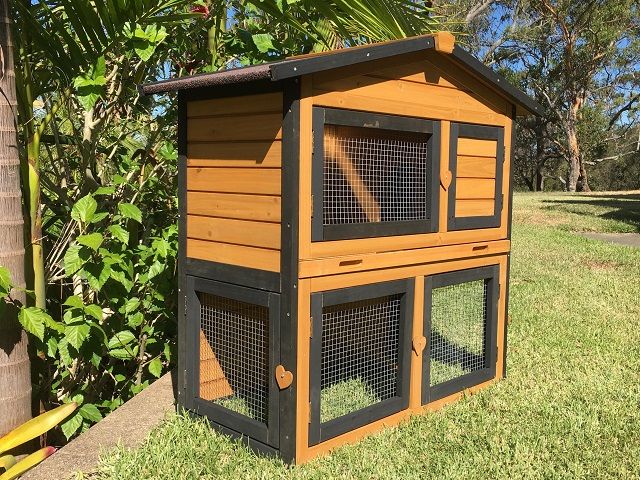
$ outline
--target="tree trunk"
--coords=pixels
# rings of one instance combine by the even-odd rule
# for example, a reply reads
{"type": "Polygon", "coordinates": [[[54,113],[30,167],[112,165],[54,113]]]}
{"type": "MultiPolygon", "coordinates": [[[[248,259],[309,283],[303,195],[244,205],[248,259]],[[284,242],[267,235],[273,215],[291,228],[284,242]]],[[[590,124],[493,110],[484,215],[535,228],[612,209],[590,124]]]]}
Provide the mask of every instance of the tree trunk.
{"type": "Polygon", "coordinates": [[[566,126],[566,131],[568,147],[568,154],[569,168],[567,182],[567,190],[574,193],[577,189],[578,180],[580,176],[581,159],[580,158],[580,149],[577,136],[577,120],[578,112],[582,104],[582,100],[576,96],[569,108],[566,126]]]}
{"type": "Polygon", "coordinates": [[[584,192],[591,192],[590,186],[589,186],[587,173],[584,162],[581,156],[579,160],[580,166],[580,172],[577,185],[577,191],[584,192]]]}
{"type": "Polygon", "coordinates": [[[536,192],[540,192],[544,191],[544,175],[539,166],[537,172],[536,170],[535,186],[535,190],[536,192]]]}
{"type": "Polygon", "coordinates": [[[536,136],[536,156],[535,160],[534,185],[534,191],[538,192],[543,190],[543,170],[545,162],[545,142],[543,126],[540,122],[536,122],[535,134],[536,136]]]}
{"type": "MultiPolygon", "coordinates": [[[[0,264],[9,270],[14,285],[24,287],[24,222],[22,212],[22,198],[20,186],[20,169],[15,118],[16,99],[13,51],[8,0],[0,0],[0,46],[2,50],[0,78],[0,176],[0,264]]],[[[11,305],[0,302],[0,437],[21,423],[31,418],[31,391],[30,364],[27,349],[27,337],[17,320],[17,309],[11,305]]],[[[25,292],[14,290],[11,294],[13,299],[23,304],[25,300],[25,292]]]]}

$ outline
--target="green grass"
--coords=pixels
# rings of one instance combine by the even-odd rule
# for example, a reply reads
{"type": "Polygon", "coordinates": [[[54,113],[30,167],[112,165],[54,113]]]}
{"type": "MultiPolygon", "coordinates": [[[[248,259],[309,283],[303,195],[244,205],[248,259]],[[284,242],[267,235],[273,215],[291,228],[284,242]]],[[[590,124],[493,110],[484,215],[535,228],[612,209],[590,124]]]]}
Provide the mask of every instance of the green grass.
{"type": "Polygon", "coordinates": [[[553,193],[555,194],[517,193],[514,212],[514,220],[516,224],[530,223],[555,227],[559,229],[569,231],[592,232],[633,233],[640,232],[640,192],[612,192],[585,194],[553,193]]]}
{"type": "Polygon", "coordinates": [[[359,378],[354,378],[337,383],[321,390],[320,403],[320,416],[321,422],[325,422],[369,406],[379,402],[380,399],[366,382],[359,378]]]}
{"type": "Polygon", "coordinates": [[[107,453],[94,476],[95,480],[228,478],[249,479],[398,479],[468,479],[547,478],[552,479],[639,478],[640,462],[640,249],[597,242],[576,235],[567,230],[629,231],[637,227],[632,206],[613,210],[576,196],[560,195],[517,195],[513,241],[508,377],[494,386],[434,413],[417,416],[396,428],[389,428],[354,445],[339,448],[331,455],[298,467],[285,467],[280,461],[257,457],[239,444],[211,431],[204,423],[173,415],[154,431],[142,447],[132,451],[121,449],[107,453]],[[629,218],[613,218],[611,212],[629,211],[629,218]],[[570,212],[579,206],[584,213],[570,212]]]}
{"type": "Polygon", "coordinates": [[[214,403],[240,414],[248,417],[254,419],[256,418],[248,403],[245,399],[238,396],[231,396],[229,397],[221,398],[214,401],[214,403]]]}

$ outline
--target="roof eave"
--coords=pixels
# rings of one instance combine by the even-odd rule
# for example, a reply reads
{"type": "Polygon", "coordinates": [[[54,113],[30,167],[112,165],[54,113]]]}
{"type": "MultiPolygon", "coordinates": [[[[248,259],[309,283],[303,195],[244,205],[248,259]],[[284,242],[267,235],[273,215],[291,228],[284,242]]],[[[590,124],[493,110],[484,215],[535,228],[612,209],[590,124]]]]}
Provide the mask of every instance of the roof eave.
{"type": "Polygon", "coordinates": [[[542,116],[544,113],[544,109],[541,105],[519,89],[512,85],[508,80],[485,65],[465,50],[456,45],[451,55],[456,61],[484,80],[491,87],[500,92],[516,105],[522,107],[525,111],[537,116],[542,116]]]}

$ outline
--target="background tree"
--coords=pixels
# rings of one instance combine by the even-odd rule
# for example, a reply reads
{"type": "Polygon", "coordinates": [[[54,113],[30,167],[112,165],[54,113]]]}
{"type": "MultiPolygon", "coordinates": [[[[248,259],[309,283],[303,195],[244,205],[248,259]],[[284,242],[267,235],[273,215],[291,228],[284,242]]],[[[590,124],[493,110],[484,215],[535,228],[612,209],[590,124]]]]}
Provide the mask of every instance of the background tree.
{"type": "MultiPolygon", "coordinates": [[[[18,322],[17,309],[14,304],[4,299],[12,283],[24,289],[24,252],[22,202],[22,194],[20,186],[20,163],[16,127],[16,101],[12,34],[10,21],[11,13],[8,7],[8,0],[0,0],[0,94],[0,264],[5,270],[0,269],[0,437],[31,417],[31,394],[30,365],[27,348],[27,336],[18,322]]],[[[14,289],[10,293],[13,301],[25,304],[25,290],[14,289]]]]}
{"type": "MultiPolygon", "coordinates": [[[[540,179],[545,168],[554,171],[557,167],[556,158],[565,160],[568,172],[562,179],[569,191],[589,191],[587,164],[594,161],[592,157],[614,138],[606,134],[595,135],[600,141],[600,146],[588,145],[594,141],[594,129],[598,124],[602,134],[613,127],[600,122],[597,112],[606,111],[613,125],[633,125],[638,101],[640,59],[638,46],[639,38],[639,5],[637,0],[593,0],[585,2],[576,2],[568,0],[508,0],[494,4],[489,14],[480,49],[486,62],[504,70],[548,109],[542,122],[523,123],[523,128],[533,128],[529,136],[532,142],[529,151],[531,167],[527,170],[540,179]]],[[[526,183],[535,189],[534,179],[530,177],[526,183]]]]}

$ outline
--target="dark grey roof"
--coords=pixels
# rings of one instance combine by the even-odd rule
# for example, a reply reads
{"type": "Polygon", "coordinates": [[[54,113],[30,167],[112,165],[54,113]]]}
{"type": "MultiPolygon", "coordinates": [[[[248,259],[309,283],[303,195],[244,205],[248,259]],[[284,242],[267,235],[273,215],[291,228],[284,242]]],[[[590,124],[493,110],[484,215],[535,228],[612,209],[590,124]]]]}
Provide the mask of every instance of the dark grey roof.
{"type": "MultiPolygon", "coordinates": [[[[414,52],[437,48],[433,35],[423,35],[408,38],[306,55],[296,56],[272,62],[211,73],[201,74],[145,84],[140,87],[141,93],[148,95],[203,87],[227,85],[262,80],[276,81],[383,58],[414,52]]],[[[511,84],[503,77],[486,66],[462,48],[456,45],[450,55],[452,59],[477,76],[494,89],[500,92],[514,103],[539,116],[543,111],[542,106],[511,84]]]]}

